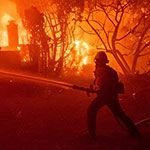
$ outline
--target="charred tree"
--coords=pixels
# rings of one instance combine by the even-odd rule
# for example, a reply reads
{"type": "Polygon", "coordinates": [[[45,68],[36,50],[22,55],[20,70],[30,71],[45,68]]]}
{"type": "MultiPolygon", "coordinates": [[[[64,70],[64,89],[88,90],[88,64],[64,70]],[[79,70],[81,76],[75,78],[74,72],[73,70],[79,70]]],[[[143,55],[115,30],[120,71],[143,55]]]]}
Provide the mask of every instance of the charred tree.
{"type": "Polygon", "coordinates": [[[112,54],[118,64],[122,70],[123,73],[127,75],[131,74],[135,74],[135,73],[137,69],[137,63],[140,57],[143,56],[143,57],[150,54],[149,49],[150,44],[149,39],[150,38],[148,33],[150,32],[149,20],[150,16],[149,5],[150,5],[149,1],[140,1],[132,0],[134,1],[126,0],[128,1],[121,0],[99,1],[95,0],[89,1],[87,0],[87,6],[86,10],[87,14],[84,18],[86,18],[84,20],[91,29],[96,35],[99,40],[99,44],[98,49],[104,50],[109,53],[112,54]]]}
{"type": "Polygon", "coordinates": [[[25,10],[25,25],[28,30],[30,34],[30,44],[33,45],[34,45],[33,48],[34,54],[36,54],[38,58],[38,68],[39,72],[46,74],[48,72],[49,66],[50,68],[48,61],[49,63],[49,48],[48,41],[49,43],[49,38],[46,34],[44,28],[44,15],[37,10],[37,8],[32,6],[32,7],[28,8],[30,9],[25,10]],[[40,48],[37,48],[38,47],[40,48]],[[36,48],[38,49],[35,49],[36,48]]]}

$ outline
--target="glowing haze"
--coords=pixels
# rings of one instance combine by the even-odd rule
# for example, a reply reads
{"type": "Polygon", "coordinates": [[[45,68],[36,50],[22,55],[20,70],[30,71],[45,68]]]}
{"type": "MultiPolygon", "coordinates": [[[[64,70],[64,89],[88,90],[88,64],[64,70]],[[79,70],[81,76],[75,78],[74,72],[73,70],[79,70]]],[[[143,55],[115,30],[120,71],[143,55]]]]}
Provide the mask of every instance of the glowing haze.
{"type": "Polygon", "coordinates": [[[14,20],[18,25],[19,35],[19,42],[20,44],[25,43],[27,43],[26,36],[27,33],[26,32],[22,25],[21,19],[20,18],[17,12],[16,5],[12,1],[8,0],[0,0],[0,46],[8,46],[8,40],[7,29],[7,25],[8,25],[10,20],[14,20]]]}

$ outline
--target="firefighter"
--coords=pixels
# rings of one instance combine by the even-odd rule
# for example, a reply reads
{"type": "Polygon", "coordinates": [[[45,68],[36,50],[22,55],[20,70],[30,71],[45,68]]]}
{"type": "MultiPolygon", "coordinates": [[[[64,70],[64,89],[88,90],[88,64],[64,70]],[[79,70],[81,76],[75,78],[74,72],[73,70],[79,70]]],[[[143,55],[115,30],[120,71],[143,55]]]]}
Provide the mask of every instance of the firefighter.
{"type": "MultiPolygon", "coordinates": [[[[118,76],[116,71],[108,65],[106,64],[110,62],[109,61],[105,52],[102,51],[98,52],[95,58],[95,64],[96,64],[94,73],[95,77],[95,79],[93,85],[94,90],[98,91],[97,92],[97,97],[93,100],[88,108],[87,113],[88,127],[88,131],[91,139],[96,139],[96,117],[99,109],[106,105],[111,111],[113,113],[114,117],[121,121],[127,128],[129,132],[132,136],[137,138],[141,137],[139,132],[137,128],[133,122],[125,113],[122,109],[119,102],[118,95],[120,93],[120,89],[118,89],[118,85],[119,81],[118,76]]],[[[123,93],[122,89],[121,90],[123,93]]]]}

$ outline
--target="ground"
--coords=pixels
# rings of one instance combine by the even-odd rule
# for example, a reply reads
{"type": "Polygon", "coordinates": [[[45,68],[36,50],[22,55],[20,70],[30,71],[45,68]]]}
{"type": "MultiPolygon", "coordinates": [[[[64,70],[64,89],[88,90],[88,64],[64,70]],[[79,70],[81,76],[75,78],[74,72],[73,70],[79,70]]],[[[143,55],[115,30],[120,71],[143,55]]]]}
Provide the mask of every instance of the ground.
{"type": "MultiPolygon", "coordinates": [[[[91,101],[96,95],[89,97],[83,92],[77,91],[69,89],[63,89],[58,87],[52,86],[48,86],[44,84],[21,80],[16,79],[7,77],[0,77],[0,145],[0,149],[3,150],[68,150],[99,150],[97,149],[106,150],[146,150],[150,149],[150,125],[146,124],[138,127],[143,135],[143,141],[139,142],[130,137],[126,131],[120,127],[113,117],[109,110],[105,107],[99,112],[97,120],[97,133],[98,137],[97,141],[91,141],[87,136],[86,112],[87,108],[91,101]]],[[[134,121],[137,122],[142,119],[150,116],[149,107],[150,103],[145,103],[149,99],[144,98],[145,101],[137,100],[126,96],[122,96],[120,101],[123,108],[134,121]]]]}

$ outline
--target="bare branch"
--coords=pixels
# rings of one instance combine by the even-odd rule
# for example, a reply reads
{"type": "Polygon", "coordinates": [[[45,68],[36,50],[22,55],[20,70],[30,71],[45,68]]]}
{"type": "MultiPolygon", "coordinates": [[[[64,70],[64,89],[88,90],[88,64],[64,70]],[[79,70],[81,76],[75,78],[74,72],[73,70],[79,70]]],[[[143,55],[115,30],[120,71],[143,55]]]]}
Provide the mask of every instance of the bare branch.
{"type": "Polygon", "coordinates": [[[137,27],[139,27],[140,24],[143,17],[143,15],[138,22],[134,27],[133,29],[132,29],[126,34],[120,38],[115,39],[118,41],[119,41],[127,37],[129,34],[134,33],[134,31],[135,31],[137,27]]]}
{"type": "MultiPolygon", "coordinates": [[[[141,51],[142,50],[146,48],[143,48],[145,47],[141,48],[143,39],[144,39],[144,37],[150,26],[150,23],[144,30],[141,35],[139,40],[137,48],[134,54],[135,55],[139,54],[141,51]]],[[[146,46],[147,48],[147,43],[146,46]]],[[[148,44],[149,46],[149,43],[148,44]]]]}
{"type": "Polygon", "coordinates": [[[91,32],[88,31],[83,28],[84,27],[79,26],[79,28],[83,31],[88,34],[95,35],[95,33],[91,32]]]}
{"type": "Polygon", "coordinates": [[[148,52],[146,53],[140,54],[139,57],[146,56],[146,55],[150,55],[150,52],[148,52]]]}
{"type": "Polygon", "coordinates": [[[87,22],[89,25],[93,30],[99,38],[103,44],[105,48],[106,52],[108,49],[104,41],[100,35],[94,27],[90,24],[89,20],[87,20],[87,22]]]}
{"type": "Polygon", "coordinates": [[[116,41],[116,45],[119,45],[126,49],[129,49],[129,47],[127,47],[121,43],[117,42],[116,41]]]}

